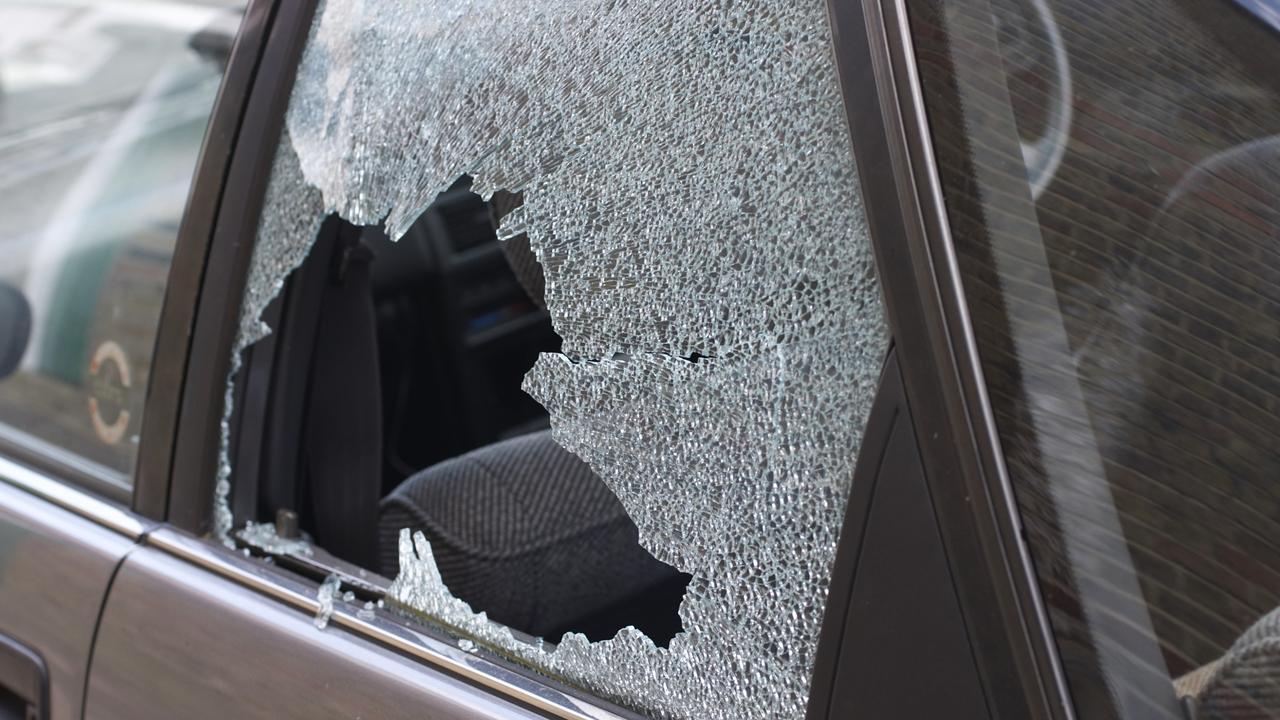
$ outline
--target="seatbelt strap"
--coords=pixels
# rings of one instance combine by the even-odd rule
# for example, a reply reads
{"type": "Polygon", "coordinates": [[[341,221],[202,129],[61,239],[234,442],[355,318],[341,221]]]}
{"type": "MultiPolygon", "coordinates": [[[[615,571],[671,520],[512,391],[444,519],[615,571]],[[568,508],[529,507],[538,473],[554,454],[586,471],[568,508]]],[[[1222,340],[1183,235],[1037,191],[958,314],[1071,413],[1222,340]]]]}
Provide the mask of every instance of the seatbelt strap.
{"type": "Polygon", "coordinates": [[[331,275],[320,305],[305,423],[305,465],[309,480],[310,502],[317,543],[338,557],[365,567],[377,567],[377,518],[382,469],[382,416],[376,323],[370,274],[371,251],[356,243],[344,243],[336,250],[331,275]]]}

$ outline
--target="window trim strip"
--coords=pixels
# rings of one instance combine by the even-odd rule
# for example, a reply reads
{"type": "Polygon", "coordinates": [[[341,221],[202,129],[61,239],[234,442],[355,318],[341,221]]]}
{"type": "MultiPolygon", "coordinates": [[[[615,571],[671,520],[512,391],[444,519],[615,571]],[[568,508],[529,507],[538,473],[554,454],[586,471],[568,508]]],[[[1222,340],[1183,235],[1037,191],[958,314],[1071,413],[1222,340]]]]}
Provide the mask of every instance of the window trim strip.
{"type": "Polygon", "coordinates": [[[141,540],[151,527],[145,520],[111,502],[96,497],[76,487],[52,478],[42,472],[0,455],[0,480],[133,540],[141,540]]]}

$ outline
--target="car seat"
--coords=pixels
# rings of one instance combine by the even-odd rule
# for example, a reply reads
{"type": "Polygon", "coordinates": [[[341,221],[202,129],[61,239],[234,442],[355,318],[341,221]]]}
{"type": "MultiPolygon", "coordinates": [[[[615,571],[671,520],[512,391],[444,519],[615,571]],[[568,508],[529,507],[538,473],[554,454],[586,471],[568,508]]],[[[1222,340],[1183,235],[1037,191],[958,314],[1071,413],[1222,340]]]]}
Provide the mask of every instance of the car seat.
{"type": "Polygon", "coordinates": [[[584,462],[555,443],[548,430],[495,443],[433,466],[407,479],[381,502],[380,535],[382,572],[393,578],[398,570],[398,541],[401,528],[424,533],[431,544],[441,575],[452,593],[501,623],[554,641],[565,631],[581,631],[593,640],[605,639],[625,625],[633,625],[661,644],[680,629],[676,608],[690,577],[655,559],[638,544],[638,531],[613,493],[584,462]]]}

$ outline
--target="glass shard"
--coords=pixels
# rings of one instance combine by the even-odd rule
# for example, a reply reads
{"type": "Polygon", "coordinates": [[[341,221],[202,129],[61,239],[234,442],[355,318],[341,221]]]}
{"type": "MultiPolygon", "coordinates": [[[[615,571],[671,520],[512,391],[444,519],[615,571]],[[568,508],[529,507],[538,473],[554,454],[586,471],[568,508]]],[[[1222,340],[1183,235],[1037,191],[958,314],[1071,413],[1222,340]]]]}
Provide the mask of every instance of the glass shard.
{"type": "Polygon", "coordinates": [[[236,533],[240,540],[267,553],[282,555],[291,555],[311,556],[313,552],[310,542],[304,538],[283,538],[278,534],[275,524],[265,523],[248,522],[243,529],[236,533]]]}
{"type": "Polygon", "coordinates": [[[314,622],[316,628],[322,630],[326,628],[334,610],[334,602],[341,588],[341,582],[337,575],[329,574],[319,586],[317,593],[318,607],[314,622]]]}

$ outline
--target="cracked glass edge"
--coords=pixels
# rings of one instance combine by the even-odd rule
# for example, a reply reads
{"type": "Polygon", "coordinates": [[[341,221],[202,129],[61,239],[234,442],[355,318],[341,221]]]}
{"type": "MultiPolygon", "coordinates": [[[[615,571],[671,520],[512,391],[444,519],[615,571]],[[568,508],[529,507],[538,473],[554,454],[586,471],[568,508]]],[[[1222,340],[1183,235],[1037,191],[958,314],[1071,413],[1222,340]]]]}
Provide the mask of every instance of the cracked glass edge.
{"type": "MultiPolygon", "coordinates": [[[[389,593],[396,603],[467,634],[502,653],[624,705],[662,718],[802,718],[837,536],[858,446],[888,341],[830,43],[825,3],[805,0],[773,8],[757,0],[721,8],[685,3],[577,1],[555,6],[438,0],[407,8],[391,2],[320,6],[298,74],[259,232],[235,355],[268,331],[257,318],[309,249],[327,212],[399,237],[441,191],[466,172],[483,198],[499,189],[524,193],[525,205],[504,218],[500,238],[526,233],[546,275],[548,308],[566,354],[542,356],[526,378],[525,390],[549,409],[555,440],[587,461],[623,502],[650,553],[694,576],[680,612],[686,630],[661,649],[631,627],[597,644],[573,633],[553,642],[525,641],[448,593],[424,537],[401,532],[401,571],[389,593]]],[[[227,538],[230,465],[224,449],[219,476],[217,534],[227,538]]]]}
{"type": "Polygon", "coordinates": [[[345,602],[350,602],[351,598],[341,595],[341,579],[335,574],[329,574],[317,588],[317,611],[313,621],[316,628],[322,631],[326,628],[334,612],[334,603],[336,599],[341,599],[345,602]]]}
{"type": "Polygon", "coordinates": [[[280,536],[275,525],[271,523],[260,523],[248,521],[242,529],[234,533],[234,537],[248,545],[269,554],[282,555],[293,555],[306,557],[314,554],[311,542],[306,537],[290,538],[280,536]]]}
{"type": "Polygon", "coordinates": [[[230,421],[233,411],[235,380],[242,363],[242,351],[270,333],[271,329],[261,318],[268,304],[281,292],[288,274],[302,263],[314,242],[324,217],[323,206],[319,193],[306,182],[286,130],[276,149],[248,273],[224,396],[223,414],[220,424],[220,443],[213,509],[213,536],[229,548],[236,546],[231,535],[233,517],[229,502],[231,488],[230,421]]]}

